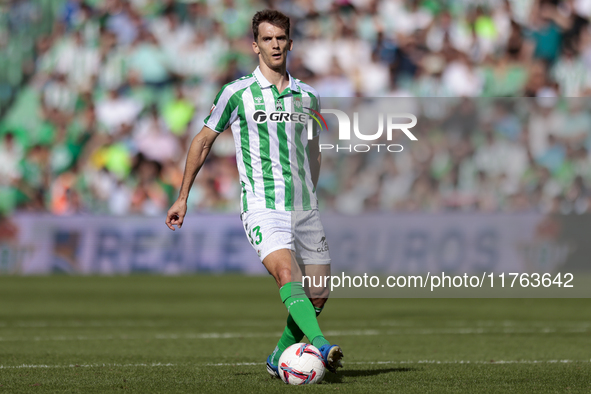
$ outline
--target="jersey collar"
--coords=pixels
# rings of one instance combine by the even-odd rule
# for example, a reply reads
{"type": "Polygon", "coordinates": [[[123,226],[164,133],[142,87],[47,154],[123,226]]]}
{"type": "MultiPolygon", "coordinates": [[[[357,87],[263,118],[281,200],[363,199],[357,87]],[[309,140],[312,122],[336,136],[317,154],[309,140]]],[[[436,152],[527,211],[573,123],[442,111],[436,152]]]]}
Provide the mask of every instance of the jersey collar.
{"type": "MultiPolygon", "coordinates": [[[[272,86],[272,85],[265,77],[262,73],[259,66],[257,66],[253,73],[257,82],[261,88],[268,88],[272,86]]],[[[287,74],[289,79],[289,83],[288,87],[292,93],[300,93],[300,87],[296,82],[295,77],[294,79],[288,71],[287,74]]],[[[287,93],[289,92],[284,92],[287,93]]]]}

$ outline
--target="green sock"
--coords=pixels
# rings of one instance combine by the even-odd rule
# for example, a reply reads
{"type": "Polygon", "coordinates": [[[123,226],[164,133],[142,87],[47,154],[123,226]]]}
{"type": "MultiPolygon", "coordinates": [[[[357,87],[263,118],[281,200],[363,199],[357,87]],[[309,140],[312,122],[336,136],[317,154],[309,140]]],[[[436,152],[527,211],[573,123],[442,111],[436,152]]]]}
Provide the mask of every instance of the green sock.
{"type": "MultiPolygon", "coordinates": [[[[304,334],[298,326],[293,319],[290,313],[287,319],[287,323],[283,333],[273,353],[272,354],[271,361],[274,365],[278,365],[279,359],[284,350],[290,346],[297,343],[301,342],[304,336],[304,334]]],[[[324,308],[314,307],[317,318],[324,308]]]]}
{"type": "Polygon", "coordinates": [[[325,339],[324,336],[321,335],[316,337],[311,341],[312,345],[319,349],[324,345],[327,345],[331,343],[325,339]]]}
{"type": "MultiPolygon", "coordinates": [[[[331,344],[323,337],[325,336],[318,336],[311,341],[312,345],[319,349],[322,346],[326,344],[331,344]]],[[[314,307],[316,314],[317,318],[319,316],[323,309],[323,307],[314,307]]]]}
{"type": "Polygon", "coordinates": [[[272,355],[272,361],[271,361],[274,365],[278,365],[279,359],[284,350],[290,346],[297,343],[301,342],[304,336],[304,334],[298,326],[293,319],[290,313],[287,319],[287,323],[283,333],[272,355]]]}
{"type": "Polygon", "coordinates": [[[311,341],[314,346],[318,347],[317,344],[321,345],[330,343],[324,337],[319,327],[316,317],[316,311],[311,302],[307,297],[302,287],[301,282],[289,282],[280,289],[280,293],[281,299],[287,308],[294,321],[306,337],[311,341]]]}

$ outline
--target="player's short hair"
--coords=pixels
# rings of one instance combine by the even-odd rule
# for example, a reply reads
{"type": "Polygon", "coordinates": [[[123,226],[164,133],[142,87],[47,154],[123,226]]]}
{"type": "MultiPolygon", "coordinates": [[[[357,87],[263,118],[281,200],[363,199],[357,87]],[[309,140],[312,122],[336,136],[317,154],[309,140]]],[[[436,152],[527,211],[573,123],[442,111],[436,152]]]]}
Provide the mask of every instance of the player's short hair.
{"type": "Polygon", "coordinates": [[[264,22],[266,22],[278,27],[283,28],[289,38],[290,33],[290,19],[284,14],[280,12],[275,10],[266,9],[256,13],[253,17],[252,22],[252,28],[255,42],[258,40],[258,35],[259,25],[264,22]]]}

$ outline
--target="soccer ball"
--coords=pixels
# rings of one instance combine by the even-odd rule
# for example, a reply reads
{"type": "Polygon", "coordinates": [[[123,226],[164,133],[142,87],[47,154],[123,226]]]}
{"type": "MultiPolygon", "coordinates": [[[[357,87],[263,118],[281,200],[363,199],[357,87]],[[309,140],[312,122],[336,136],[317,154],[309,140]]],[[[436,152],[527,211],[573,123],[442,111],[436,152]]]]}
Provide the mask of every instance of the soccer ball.
{"type": "Polygon", "coordinates": [[[324,377],[326,365],[323,356],[317,348],[309,344],[299,343],[290,346],[283,352],[279,360],[279,364],[278,368],[281,379],[286,383],[293,385],[313,384],[320,383],[324,377]]]}

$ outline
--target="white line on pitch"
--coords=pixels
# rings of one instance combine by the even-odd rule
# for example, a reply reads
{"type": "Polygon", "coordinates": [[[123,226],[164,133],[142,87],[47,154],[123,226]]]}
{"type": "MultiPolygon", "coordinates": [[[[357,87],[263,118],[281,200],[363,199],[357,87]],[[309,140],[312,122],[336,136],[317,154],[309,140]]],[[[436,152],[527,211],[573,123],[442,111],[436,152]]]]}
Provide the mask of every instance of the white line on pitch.
{"type": "MultiPolygon", "coordinates": [[[[16,321],[12,322],[0,321],[0,328],[9,328],[13,327],[24,328],[32,328],[53,327],[57,328],[70,327],[74,328],[113,327],[157,327],[182,326],[190,327],[192,323],[154,321],[148,320],[97,320],[85,321],[68,320],[64,321],[16,321]]],[[[559,328],[563,329],[570,328],[591,328],[591,322],[585,321],[566,321],[562,322],[534,321],[529,321],[525,322],[506,320],[502,321],[486,320],[477,320],[473,321],[461,320],[447,320],[441,323],[446,327],[450,329],[468,327],[484,327],[488,328],[501,327],[519,327],[524,328],[547,327],[559,328]]],[[[410,320],[397,320],[377,320],[376,324],[380,326],[389,326],[403,328],[420,327],[425,322],[410,320]]],[[[233,326],[264,326],[269,324],[265,321],[245,320],[232,320],[232,322],[223,322],[213,323],[213,325],[228,326],[229,323],[233,326]]],[[[354,327],[357,322],[349,322],[350,327],[354,327]]]]}
{"type": "Polygon", "coordinates": [[[564,359],[566,360],[493,360],[485,361],[479,360],[475,361],[465,360],[453,360],[449,361],[433,360],[403,361],[397,361],[355,362],[346,363],[346,364],[365,365],[397,364],[533,364],[556,363],[586,363],[591,362],[591,360],[570,360],[564,359]]]}
{"type": "MultiPolygon", "coordinates": [[[[466,360],[419,360],[415,361],[379,361],[343,362],[344,365],[376,365],[399,364],[534,364],[557,363],[586,363],[591,362],[591,360],[494,360],[486,361],[478,360],[474,361],[466,360]]],[[[197,366],[236,366],[259,365],[263,365],[266,363],[257,363],[239,362],[237,363],[211,363],[199,365],[197,366]]]]}
{"type": "MultiPolygon", "coordinates": [[[[326,330],[324,332],[326,336],[368,336],[389,335],[393,336],[412,335],[470,335],[493,334],[552,334],[585,333],[590,332],[591,328],[584,327],[576,328],[566,328],[560,329],[553,327],[525,328],[513,328],[509,327],[501,328],[451,328],[429,329],[423,328],[388,330],[348,330],[344,331],[326,330]]],[[[168,334],[157,334],[153,336],[124,335],[126,334],[99,336],[88,336],[84,335],[68,336],[63,335],[46,337],[37,336],[31,337],[0,337],[0,342],[21,341],[89,341],[112,340],[129,340],[148,339],[152,338],[165,340],[170,339],[174,340],[179,339],[220,339],[243,338],[253,338],[276,337],[281,336],[280,332],[268,333],[236,332],[222,333],[215,332],[211,333],[188,333],[180,334],[176,333],[168,334]]]]}
{"type": "Polygon", "coordinates": [[[6,366],[0,365],[0,369],[10,369],[33,368],[65,368],[88,367],[164,367],[175,366],[175,364],[165,363],[159,363],[145,364],[141,363],[137,364],[110,364],[107,363],[103,364],[80,364],[58,365],[31,365],[25,364],[13,366],[6,366]]]}
{"type": "MultiPolygon", "coordinates": [[[[344,365],[376,365],[399,364],[492,364],[534,364],[557,363],[586,363],[591,362],[591,360],[494,360],[486,361],[478,360],[474,361],[466,360],[419,360],[415,361],[372,361],[350,362],[343,362],[344,365]]],[[[266,363],[255,363],[239,362],[237,363],[212,363],[200,365],[201,366],[235,366],[258,365],[263,365],[266,363]]]]}
{"type": "MultiPolygon", "coordinates": [[[[52,328],[83,328],[106,327],[157,327],[182,326],[191,327],[192,323],[185,323],[174,321],[170,322],[152,321],[114,320],[116,321],[17,321],[8,323],[0,321],[0,328],[43,328],[47,327],[52,328]]],[[[233,320],[231,324],[239,327],[244,326],[259,327],[268,324],[265,322],[250,320],[233,320]]],[[[211,325],[227,326],[228,322],[218,322],[211,325]]]]}
{"type": "MultiPolygon", "coordinates": [[[[398,365],[421,364],[484,364],[488,365],[503,364],[546,364],[569,363],[589,363],[591,360],[572,360],[564,359],[562,360],[492,360],[488,361],[478,360],[473,361],[469,360],[427,360],[405,361],[372,361],[346,362],[345,365],[398,365]]],[[[103,364],[80,364],[58,365],[37,365],[25,364],[13,366],[8,366],[0,365],[0,369],[15,369],[38,368],[74,368],[81,367],[85,368],[92,367],[170,367],[179,365],[168,363],[157,363],[147,364],[143,363],[133,364],[113,364],[105,363],[103,364]]],[[[236,363],[213,363],[190,365],[180,365],[184,367],[213,367],[236,366],[250,366],[265,365],[265,363],[247,362],[238,362],[236,363]]]]}

